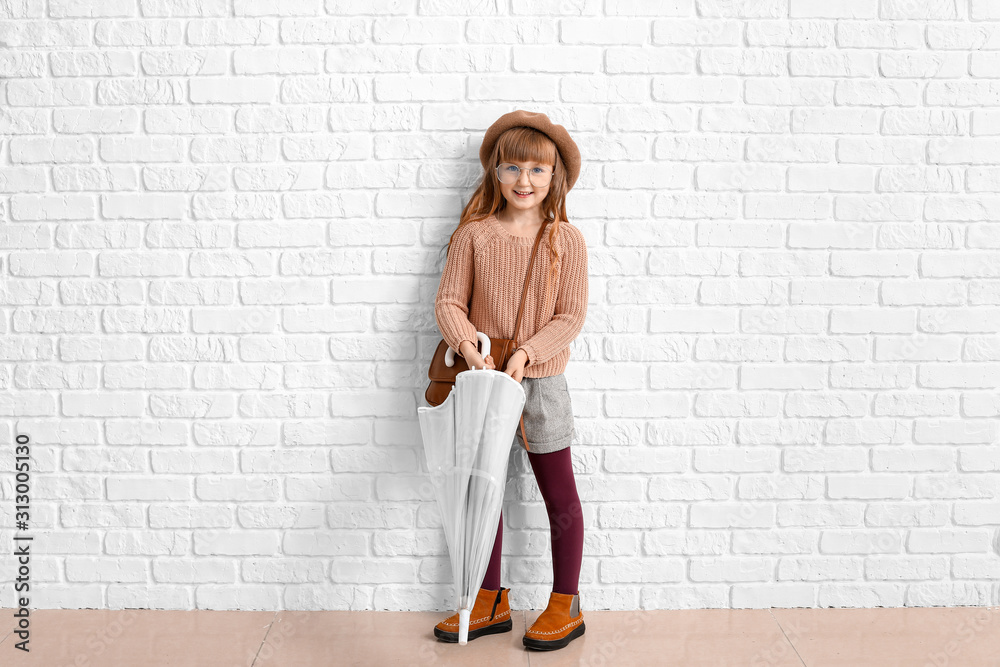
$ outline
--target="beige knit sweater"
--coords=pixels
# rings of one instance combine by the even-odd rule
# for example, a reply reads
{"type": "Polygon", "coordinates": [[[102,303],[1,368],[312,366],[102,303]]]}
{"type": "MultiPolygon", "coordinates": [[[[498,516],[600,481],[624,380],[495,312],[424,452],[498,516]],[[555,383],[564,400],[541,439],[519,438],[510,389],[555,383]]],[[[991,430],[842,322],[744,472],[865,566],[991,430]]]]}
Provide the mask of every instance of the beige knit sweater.
{"type": "MultiPolygon", "coordinates": [[[[435,301],[435,316],[443,338],[457,354],[462,341],[469,339],[475,346],[477,330],[493,338],[513,338],[518,306],[535,238],[511,235],[492,214],[487,218],[460,226],[453,237],[435,301]]],[[[526,296],[524,310],[516,341],[529,357],[523,376],[536,378],[557,375],[564,371],[570,357],[570,344],[579,334],[585,321],[589,296],[586,241],[579,229],[563,221],[557,243],[561,258],[557,265],[557,275],[552,297],[542,303],[549,266],[549,232],[552,225],[547,225],[538,247],[526,296]]]]}

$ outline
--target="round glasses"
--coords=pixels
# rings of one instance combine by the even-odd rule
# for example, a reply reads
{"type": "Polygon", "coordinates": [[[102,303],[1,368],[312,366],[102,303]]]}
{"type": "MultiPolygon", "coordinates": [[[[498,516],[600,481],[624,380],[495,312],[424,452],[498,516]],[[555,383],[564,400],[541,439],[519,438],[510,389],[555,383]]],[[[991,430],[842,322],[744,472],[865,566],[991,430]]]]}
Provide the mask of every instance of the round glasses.
{"type": "MultiPolygon", "coordinates": [[[[497,177],[500,182],[508,185],[516,183],[519,179],[522,168],[512,163],[501,163],[496,168],[497,177]]],[[[528,173],[529,182],[536,187],[543,187],[549,184],[553,175],[553,170],[542,167],[534,167],[529,169],[525,168],[528,173]]]]}

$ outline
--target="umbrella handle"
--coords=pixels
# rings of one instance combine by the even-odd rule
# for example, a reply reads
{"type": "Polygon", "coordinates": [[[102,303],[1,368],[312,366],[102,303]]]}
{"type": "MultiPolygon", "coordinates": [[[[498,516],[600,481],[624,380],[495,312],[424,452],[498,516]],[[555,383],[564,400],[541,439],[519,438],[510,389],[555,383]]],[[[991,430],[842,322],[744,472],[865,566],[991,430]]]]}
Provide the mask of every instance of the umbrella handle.
{"type": "MultiPolygon", "coordinates": [[[[491,347],[491,342],[489,337],[484,333],[477,331],[476,335],[482,349],[482,357],[485,358],[490,355],[491,347]]],[[[453,367],[455,362],[455,351],[449,346],[446,351],[445,356],[445,363],[447,367],[453,367]]],[[[474,366],[469,368],[475,368],[474,366]]]]}

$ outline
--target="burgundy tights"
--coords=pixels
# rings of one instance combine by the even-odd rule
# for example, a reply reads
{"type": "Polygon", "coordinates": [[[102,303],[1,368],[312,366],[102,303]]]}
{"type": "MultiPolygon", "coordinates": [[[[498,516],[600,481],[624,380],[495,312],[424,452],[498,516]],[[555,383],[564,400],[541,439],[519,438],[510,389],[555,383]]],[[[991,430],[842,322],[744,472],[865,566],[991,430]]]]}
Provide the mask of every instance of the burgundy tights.
{"type": "MultiPolygon", "coordinates": [[[[550,526],[554,583],[552,591],[569,595],[577,593],[583,553],[583,524],[582,509],[575,482],[569,446],[559,451],[545,454],[526,452],[546,507],[550,526]]],[[[481,587],[492,591],[500,589],[500,566],[502,546],[503,516],[501,511],[499,522],[489,565],[481,587]]]]}

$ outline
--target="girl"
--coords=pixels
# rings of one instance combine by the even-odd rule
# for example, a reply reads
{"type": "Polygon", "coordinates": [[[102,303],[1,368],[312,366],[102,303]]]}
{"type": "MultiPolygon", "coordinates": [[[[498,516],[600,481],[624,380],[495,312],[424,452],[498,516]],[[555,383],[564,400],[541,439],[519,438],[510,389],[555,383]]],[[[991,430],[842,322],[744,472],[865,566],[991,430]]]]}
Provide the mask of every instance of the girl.
{"type": "MultiPolygon", "coordinates": [[[[485,171],[449,241],[448,254],[435,302],[435,316],[443,338],[470,366],[495,368],[492,356],[481,357],[476,341],[477,330],[493,338],[516,338],[519,345],[503,371],[522,384],[527,398],[523,409],[528,458],[546,507],[550,525],[554,583],[546,609],[524,635],[523,645],[542,650],[562,648],[585,632],[578,587],[583,547],[582,511],[573,473],[570,445],[575,432],[568,387],[563,373],[570,356],[570,344],[583,328],[588,302],[587,249],[582,233],[567,221],[564,199],[579,175],[580,152],[564,127],[551,123],[546,115],[518,110],[501,116],[485,133],[479,155],[485,171]],[[513,332],[521,293],[536,237],[544,226],[525,299],[520,331],[513,332]]],[[[508,590],[500,585],[503,516],[501,512],[490,563],[471,614],[468,639],[512,630],[508,590]]],[[[435,636],[445,641],[458,641],[458,613],[436,625],[435,636]]],[[[515,443],[525,446],[518,429],[515,443]]]]}

